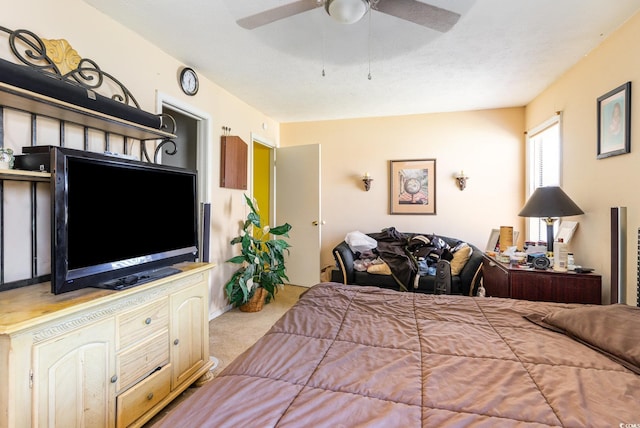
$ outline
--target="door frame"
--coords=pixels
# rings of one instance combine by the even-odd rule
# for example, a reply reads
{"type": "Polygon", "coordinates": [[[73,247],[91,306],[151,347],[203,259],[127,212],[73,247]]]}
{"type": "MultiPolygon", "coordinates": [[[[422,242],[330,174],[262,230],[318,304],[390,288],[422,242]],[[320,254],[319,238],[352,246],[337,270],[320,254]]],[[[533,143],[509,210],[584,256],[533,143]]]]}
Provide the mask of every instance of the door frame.
{"type": "Polygon", "coordinates": [[[272,226],[277,224],[276,211],[275,185],[276,181],[275,157],[274,154],[277,147],[273,142],[253,132],[251,134],[251,144],[249,144],[249,172],[250,194],[252,199],[254,195],[253,191],[254,189],[254,151],[253,147],[254,143],[257,143],[267,147],[270,149],[270,174],[271,176],[269,192],[269,204],[270,208],[269,217],[272,226]]]}

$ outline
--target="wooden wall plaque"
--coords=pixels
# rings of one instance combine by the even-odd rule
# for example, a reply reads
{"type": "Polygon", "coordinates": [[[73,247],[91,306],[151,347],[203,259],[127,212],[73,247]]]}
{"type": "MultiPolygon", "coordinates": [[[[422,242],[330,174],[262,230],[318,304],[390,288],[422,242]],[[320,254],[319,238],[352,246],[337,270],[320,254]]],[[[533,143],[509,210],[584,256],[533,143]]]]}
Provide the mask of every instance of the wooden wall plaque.
{"type": "Polygon", "coordinates": [[[220,181],[220,186],[226,188],[247,190],[247,176],[248,148],[247,144],[238,136],[221,136],[221,158],[220,181]]]}

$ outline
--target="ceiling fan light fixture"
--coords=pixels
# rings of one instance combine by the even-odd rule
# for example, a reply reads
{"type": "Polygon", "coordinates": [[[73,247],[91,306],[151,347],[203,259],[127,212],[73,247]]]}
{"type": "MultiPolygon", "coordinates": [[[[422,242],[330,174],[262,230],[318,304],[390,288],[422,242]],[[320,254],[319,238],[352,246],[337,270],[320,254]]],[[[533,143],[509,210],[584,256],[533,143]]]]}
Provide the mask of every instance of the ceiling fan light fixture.
{"type": "Polygon", "coordinates": [[[327,0],[325,3],[325,8],[328,14],[335,20],[341,23],[348,24],[352,24],[360,20],[367,12],[369,8],[369,0],[327,0]]]}

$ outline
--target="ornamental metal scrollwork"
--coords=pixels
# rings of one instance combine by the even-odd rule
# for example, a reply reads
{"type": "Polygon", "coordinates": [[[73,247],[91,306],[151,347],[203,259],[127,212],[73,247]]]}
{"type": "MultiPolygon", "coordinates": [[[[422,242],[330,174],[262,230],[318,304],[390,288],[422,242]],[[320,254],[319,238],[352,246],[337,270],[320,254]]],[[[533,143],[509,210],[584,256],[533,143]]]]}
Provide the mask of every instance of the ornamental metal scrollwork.
{"type": "MultiPolygon", "coordinates": [[[[130,91],[117,79],[109,73],[101,69],[95,61],[80,56],[65,39],[42,39],[34,33],[25,29],[11,30],[0,25],[0,31],[7,34],[10,49],[14,56],[23,64],[65,82],[80,86],[88,90],[96,92],[100,89],[101,95],[130,106],[140,109],[140,105],[130,91]]],[[[161,147],[173,144],[173,150],[165,150],[166,155],[174,155],[177,151],[177,145],[171,140],[167,139],[160,142],[156,148],[153,162],[156,163],[161,147]]],[[[162,128],[167,129],[169,125],[173,128],[170,132],[175,135],[176,127],[175,121],[170,115],[162,114],[162,128]]],[[[145,141],[141,141],[143,157],[146,161],[151,162],[146,149],[145,141]]]]}
{"type": "MultiPolygon", "coordinates": [[[[173,156],[177,153],[177,146],[174,140],[168,139],[164,139],[155,148],[153,160],[151,160],[144,144],[141,146],[143,158],[148,162],[158,163],[158,159],[162,148],[168,145],[172,145],[174,147],[170,150],[165,148],[165,154],[173,156]]],[[[170,115],[164,113],[159,115],[162,120],[162,129],[170,133],[174,134],[177,130],[177,125],[175,119],[170,115]]]]}
{"type": "Polygon", "coordinates": [[[140,109],[139,103],[128,89],[117,79],[112,75],[101,69],[96,62],[88,58],[82,58],[65,39],[54,40],[42,39],[30,30],[20,29],[13,31],[1,26],[0,30],[8,34],[9,46],[15,57],[25,65],[43,72],[47,72],[60,80],[77,84],[86,89],[95,90],[100,88],[111,91],[117,90],[117,93],[101,94],[112,99],[140,109]],[[110,83],[105,85],[105,79],[110,83]],[[77,66],[72,69],[73,63],[77,66]]]}

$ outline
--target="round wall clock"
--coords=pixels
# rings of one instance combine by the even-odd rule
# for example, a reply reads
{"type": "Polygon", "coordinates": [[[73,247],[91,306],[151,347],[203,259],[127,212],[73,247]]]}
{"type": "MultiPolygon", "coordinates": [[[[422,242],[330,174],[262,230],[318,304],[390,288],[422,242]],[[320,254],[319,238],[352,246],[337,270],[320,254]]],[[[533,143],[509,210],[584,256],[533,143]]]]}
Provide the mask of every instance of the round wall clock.
{"type": "Polygon", "coordinates": [[[541,256],[533,259],[532,263],[534,268],[539,269],[544,269],[542,270],[549,268],[550,264],[550,260],[546,257],[545,256],[541,256]]]}
{"type": "Polygon", "coordinates": [[[185,94],[192,96],[196,94],[199,88],[199,84],[198,77],[195,71],[192,68],[186,67],[181,70],[180,76],[180,84],[181,88],[185,94]]]}

